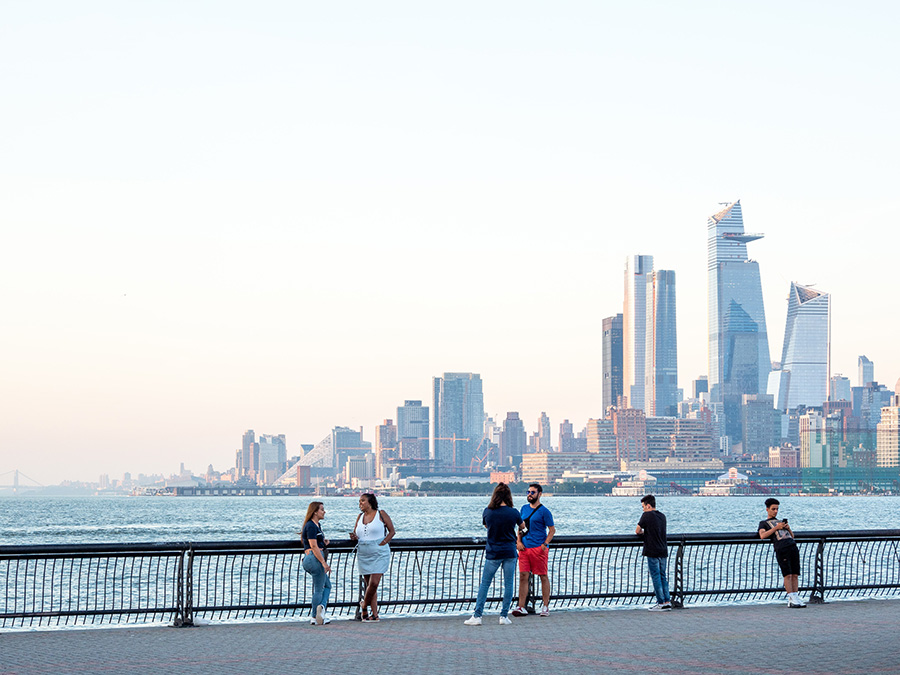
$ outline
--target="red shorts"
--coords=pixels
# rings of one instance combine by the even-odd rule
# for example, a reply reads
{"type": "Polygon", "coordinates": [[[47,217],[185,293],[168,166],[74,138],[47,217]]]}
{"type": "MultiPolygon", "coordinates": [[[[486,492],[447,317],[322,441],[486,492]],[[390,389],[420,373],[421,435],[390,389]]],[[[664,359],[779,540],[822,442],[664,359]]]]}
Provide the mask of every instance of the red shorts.
{"type": "Polygon", "coordinates": [[[536,548],[527,548],[523,551],[519,551],[519,568],[520,572],[529,572],[536,575],[546,575],[548,572],[548,549],[541,546],[536,548]]]}

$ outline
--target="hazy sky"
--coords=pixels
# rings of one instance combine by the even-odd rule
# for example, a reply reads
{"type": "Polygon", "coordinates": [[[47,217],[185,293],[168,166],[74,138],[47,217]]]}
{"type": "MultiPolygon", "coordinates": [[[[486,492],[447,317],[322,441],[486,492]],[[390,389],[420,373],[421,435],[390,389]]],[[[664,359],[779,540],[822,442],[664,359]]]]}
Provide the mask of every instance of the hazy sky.
{"type": "Polygon", "coordinates": [[[334,425],[364,426],[366,437],[407,398],[431,403],[431,378],[447,370],[480,372],[489,413],[520,412],[532,432],[542,410],[550,415],[554,438],[563,417],[580,427],[601,411],[601,319],[622,309],[624,257],[654,254],[657,268],[677,271],[680,385],[707,372],[706,219],[725,201],[741,198],[747,231],[767,234],[749,250],[761,265],[772,359],[780,359],[789,281],[812,284],[833,295],[833,369],[855,379],[859,353],[874,360],[876,378],[892,386],[900,375],[896,318],[900,59],[897,3],[765,2],[454,2],[119,2],[7,1],[0,6],[0,222],[4,252],[0,275],[0,473],[16,468],[44,483],[120,474],[231,467],[243,430],[287,434],[289,455],[325,436],[334,425]]]}

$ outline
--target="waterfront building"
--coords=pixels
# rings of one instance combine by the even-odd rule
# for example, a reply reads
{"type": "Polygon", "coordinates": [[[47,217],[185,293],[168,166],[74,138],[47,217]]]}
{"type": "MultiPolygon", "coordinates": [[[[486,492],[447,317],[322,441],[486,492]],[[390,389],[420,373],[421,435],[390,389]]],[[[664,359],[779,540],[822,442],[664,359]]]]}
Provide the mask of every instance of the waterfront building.
{"type": "Polygon", "coordinates": [[[648,461],[660,461],[670,456],[672,440],[676,433],[677,421],[674,417],[648,417],[645,420],[647,455],[648,461]]]}
{"type": "Polygon", "coordinates": [[[423,406],[421,400],[405,400],[403,406],[397,406],[397,421],[398,453],[401,458],[423,460],[430,458],[430,434],[429,407],[423,406]]]}
{"type": "Polygon", "coordinates": [[[562,478],[564,471],[604,471],[603,459],[600,455],[589,453],[556,453],[527,453],[522,456],[521,469],[521,480],[526,483],[535,482],[545,485],[551,484],[562,478]]]}
{"type": "Polygon", "coordinates": [[[651,273],[648,285],[647,312],[645,380],[646,411],[647,415],[660,417],[677,415],[677,408],[680,397],[677,384],[678,372],[677,349],[675,272],[671,270],[660,270],[651,273]]]}
{"type": "Polygon", "coordinates": [[[603,470],[618,470],[619,462],[617,455],[617,445],[613,422],[611,418],[603,419],[589,419],[586,428],[586,452],[598,456],[599,467],[603,470]]]}
{"type": "Polygon", "coordinates": [[[740,405],[744,394],[765,393],[771,365],[759,267],[758,263],[748,257],[747,243],[763,238],[763,234],[745,234],[741,206],[739,199],[709,218],[707,228],[708,274],[709,380],[711,406],[718,418],[724,435],[736,442],[742,438],[740,405]]]}
{"type": "Polygon", "coordinates": [[[538,450],[542,452],[548,452],[552,451],[550,420],[545,412],[541,412],[541,415],[538,421],[538,450]]]}
{"type": "Polygon", "coordinates": [[[602,324],[602,408],[604,415],[610,407],[622,405],[621,398],[624,392],[623,387],[623,313],[603,319],[602,324]]]}
{"type": "Polygon", "coordinates": [[[832,441],[839,425],[838,416],[826,415],[821,411],[816,409],[810,409],[799,417],[800,433],[800,468],[828,468],[837,465],[832,460],[832,441]]]}
{"type": "Polygon", "coordinates": [[[386,478],[384,470],[384,463],[389,460],[397,458],[398,442],[398,426],[393,424],[393,420],[389,419],[385,419],[383,425],[376,425],[375,436],[375,477],[382,479],[386,478]]]}
{"type": "Polygon", "coordinates": [[[864,355],[858,356],[858,386],[863,387],[875,382],[874,371],[874,363],[864,355]]]}
{"type": "Polygon", "coordinates": [[[792,281],[790,288],[785,332],[780,371],[771,372],[769,393],[775,397],[775,406],[780,410],[785,411],[805,407],[821,406],[828,397],[830,364],[831,295],[792,281]]]}
{"type": "Polygon", "coordinates": [[[500,445],[499,462],[500,466],[505,466],[511,464],[517,464],[520,460],[519,458],[526,454],[527,438],[527,433],[524,427],[524,423],[520,418],[518,412],[508,412],[503,424],[503,429],[500,435],[500,445]]]}
{"type": "Polygon", "coordinates": [[[251,429],[245,431],[242,436],[242,446],[237,456],[236,466],[238,477],[249,476],[255,478],[256,468],[256,463],[254,460],[253,445],[255,442],[255,431],[251,429]]]}
{"type": "Polygon", "coordinates": [[[648,301],[650,282],[653,269],[653,255],[636,255],[627,257],[624,276],[625,286],[623,317],[623,386],[630,408],[644,410],[646,406],[646,390],[645,386],[647,349],[648,301]]]}
{"type": "Polygon", "coordinates": [[[483,435],[484,413],[482,382],[480,375],[473,373],[444,373],[443,377],[433,377],[434,454],[433,458],[441,465],[448,468],[458,468],[469,470],[477,448],[481,445],[483,435]]]}
{"type": "Polygon", "coordinates": [[[674,433],[670,437],[670,446],[667,460],[683,462],[700,462],[721,461],[713,459],[717,456],[717,447],[709,423],[701,418],[676,419],[674,433]]]}
{"type": "Polygon", "coordinates": [[[877,440],[876,457],[877,467],[900,467],[900,379],[895,387],[895,394],[889,406],[885,406],[881,412],[881,420],[877,425],[877,440]]]}
{"type": "Polygon", "coordinates": [[[612,489],[611,494],[615,496],[641,497],[648,494],[658,494],[657,490],[658,480],[655,476],[648,474],[647,471],[642,469],[637,474],[632,476],[628,479],[619,481],[612,489]]]}

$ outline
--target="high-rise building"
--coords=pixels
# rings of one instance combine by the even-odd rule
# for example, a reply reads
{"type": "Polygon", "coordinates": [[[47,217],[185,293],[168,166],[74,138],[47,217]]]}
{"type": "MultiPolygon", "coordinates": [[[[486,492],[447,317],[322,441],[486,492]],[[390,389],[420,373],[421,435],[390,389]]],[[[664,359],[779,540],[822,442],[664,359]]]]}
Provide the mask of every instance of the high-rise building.
{"type": "Polygon", "coordinates": [[[258,441],[257,470],[257,479],[260,485],[269,485],[273,483],[283,474],[287,467],[286,439],[284,434],[277,435],[261,434],[258,441]]]}
{"type": "Polygon", "coordinates": [[[679,399],[677,381],[677,353],[675,272],[671,270],[660,270],[652,273],[648,284],[646,344],[645,359],[645,410],[648,416],[676,416],[679,399]]]}
{"type": "Polygon", "coordinates": [[[383,425],[376,425],[375,438],[375,476],[382,479],[386,477],[384,471],[384,463],[389,460],[395,458],[396,451],[398,444],[398,426],[393,424],[392,419],[385,419],[383,425]]]}
{"type": "Polygon", "coordinates": [[[829,400],[834,401],[852,401],[851,383],[849,378],[839,374],[832,375],[829,392],[829,400]]]}
{"type": "Polygon", "coordinates": [[[895,394],[892,398],[891,405],[884,407],[881,412],[881,420],[877,425],[877,440],[876,457],[877,467],[900,467],[900,379],[895,388],[895,394]]]}
{"type": "Polygon", "coordinates": [[[521,456],[525,454],[527,443],[527,433],[524,427],[524,423],[520,418],[518,412],[508,412],[503,424],[503,429],[500,435],[500,451],[499,464],[503,466],[521,461],[521,456]]]}
{"type": "Polygon", "coordinates": [[[576,451],[576,440],[572,424],[567,418],[560,424],[559,433],[559,440],[558,451],[568,453],[576,451]]]}
{"type": "Polygon", "coordinates": [[[255,477],[256,465],[254,461],[253,448],[255,441],[255,431],[251,429],[244,432],[242,436],[242,447],[239,452],[236,466],[238,477],[251,475],[250,476],[255,477]]]}
{"type": "Polygon", "coordinates": [[[764,458],[768,455],[768,449],[780,441],[780,416],[774,407],[772,396],[761,394],[744,395],[742,401],[742,453],[764,458]],[[776,423],[779,423],[778,429],[776,431],[776,423]]]}
{"type": "Polygon", "coordinates": [[[434,459],[446,467],[469,469],[483,436],[484,412],[482,382],[480,375],[472,373],[444,373],[443,377],[433,377],[434,409],[434,459]]]}
{"type": "Polygon", "coordinates": [[[792,282],[789,295],[785,334],[780,371],[773,371],[770,376],[769,394],[775,397],[775,406],[783,411],[796,409],[801,406],[819,408],[828,397],[830,370],[830,349],[831,303],[830,294],[792,282]]]}
{"type": "Polygon", "coordinates": [[[744,233],[741,205],[739,199],[709,218],[707,227],[708,259],[709,384],[711,405],[719,418],[723,433],[736,442],[742,437],[740,403],[744,394],[765,393],[771,365],[759,267],[758,263],[747,256],[747,243],[762,238],[762,234],[744,233]]]}
{"type": "Polygon", "coordinates": [[[402,449],[403,459],[428,459],[430,455],[430,435],[429,408],[422,405],[422,400],[405,400],[404,405],[397,408],[397,419],[398,441],[402,449]]]}
{"type": "Polygon", "coordinates": [[[603,415],[612,406],[617,406],[623,393],[623,313],[602,319],[602,361],[603,365],[602,380],[602,405],[603,415]]]}
{"type": "Polygon", "coordinates": [[[539,426],[538,431],[539,442],[538,440],[538,450],[542,452],[550,452],[552,447],[551,442],[550,418],[543,411],[538,421],[539,426]]]}
{"type": "Polygon", "coordinates": [[[627,257],[624,278],[625,285],[623,316],[623,387],[630,408],[644,410],[646,403],[645,380],[647,335],[648,289],[653,269],[653,255],[636,255],[627,257]]]}
{"type": "Polygon", "coordinates": [[[649,461],[649,451],[647,441],[647,421],[643,410],[635,408],[617,408],[612,411],[613,430],[616,440],[616,459],[620,462],[649,461]]]}
{"type": "Polygon", "coordinates": [[[863,387],[875,382],[874,373],[874,363],[864,355],[858,356],[858,386],[863,387]]]}

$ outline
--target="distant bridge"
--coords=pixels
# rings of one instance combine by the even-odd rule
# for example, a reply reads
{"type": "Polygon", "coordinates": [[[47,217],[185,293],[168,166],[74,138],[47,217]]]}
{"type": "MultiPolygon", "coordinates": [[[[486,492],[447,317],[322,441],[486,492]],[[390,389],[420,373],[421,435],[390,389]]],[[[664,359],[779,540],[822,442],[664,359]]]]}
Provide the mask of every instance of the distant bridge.
{"type": "Polygon", "coordinates": [[[0,474],[0,489],[6,489],[11,488],[15,494],[18,491],[20,487],[45,487],[44,485],[33,479],[16,469],[0,474]],[[22,485],[19,479],[25,479],[30,484],[26,485],[22,485]],[[5,481],[9,481],[11,475],[12,484],[5,484],[5,481]]]}

